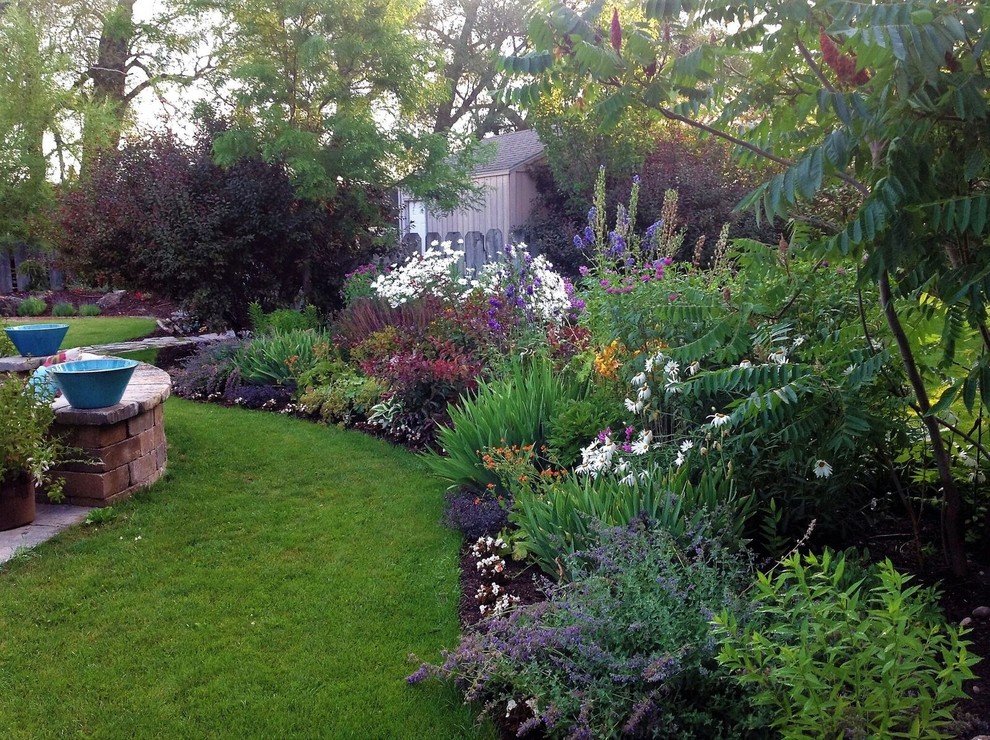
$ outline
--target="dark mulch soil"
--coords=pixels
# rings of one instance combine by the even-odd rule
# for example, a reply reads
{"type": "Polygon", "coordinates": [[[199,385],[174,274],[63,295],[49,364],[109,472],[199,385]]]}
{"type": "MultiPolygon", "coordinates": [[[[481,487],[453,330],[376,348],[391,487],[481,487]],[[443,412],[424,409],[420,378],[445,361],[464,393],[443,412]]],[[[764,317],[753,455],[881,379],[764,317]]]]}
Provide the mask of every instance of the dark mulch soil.
{"type": "MultiPolygon", "coordinates": [[[[466,543],[460,554],[461,584],[461,597],[459,605],[460,623],[465,630],[476,628],[483,616],[475,599],[475,595],[484,581],[478,574],[476,560],[470,550],[470,543],[466,543]]],[[[520,599],[519,605],[537,603],[545,598],[542,584],[545,579],[541,571],[535,565],[517,562],[506,556],[506,568],[503,574],[508,592],[520,599]]]]}
{"type": "MultiPolygon", "coordinates": [[[[145,316],[157,318],[167,318],[176,310],[176,306],[170,301],[156,294],[128,291],[117,306],[101,311],[100,316],[145,316]]],[[[27,293],[13,293],[14,297],[25,298],[29,295],[39,297],[48,304],[49,311],[46,315],[50,315],[51,307],[58,303],[70,303],[76,307],[86,304],[95,304],[106,294],[100,291],[76,288],[51,291],[27,293]]]]}

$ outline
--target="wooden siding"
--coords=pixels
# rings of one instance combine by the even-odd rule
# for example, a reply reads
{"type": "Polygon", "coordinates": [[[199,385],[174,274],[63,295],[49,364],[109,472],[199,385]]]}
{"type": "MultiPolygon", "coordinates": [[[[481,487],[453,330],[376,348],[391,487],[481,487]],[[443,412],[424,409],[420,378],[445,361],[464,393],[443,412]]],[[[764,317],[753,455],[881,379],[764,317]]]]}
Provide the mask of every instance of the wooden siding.
{"type": "MultiPolygon", "coordinates": [[[[472,231],[484,235],[493,229],[499,230],[506,241],[515,229],[524,225],[533,209],[533,202],[537,194],[535,183],[525,170],[476,177],[473,181],[484,189],[483,201],[475,208],[465,207],[446,214],[427,213],[425,232],[439,234],[443,240],[450,233],[460,234],[462,238],[472,231]]],[[[404,193],[400,197],[400,207],[405,204],[406,197],[404,193]]]]}

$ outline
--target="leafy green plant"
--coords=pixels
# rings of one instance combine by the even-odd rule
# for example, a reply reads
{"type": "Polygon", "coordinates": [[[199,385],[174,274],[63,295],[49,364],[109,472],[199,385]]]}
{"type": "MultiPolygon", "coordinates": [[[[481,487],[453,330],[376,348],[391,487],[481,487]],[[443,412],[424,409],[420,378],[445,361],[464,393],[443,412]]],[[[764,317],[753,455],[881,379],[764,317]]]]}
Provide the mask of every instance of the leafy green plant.
{"type": "Polygon", "coordinates": [[[724,542],[741,542],[746,521],[751,512],[750,497],[741,498],[736,495],[732,479],[716,469],[707,470],[698,480],[692,480],[687,466],[666,470],[647,470],[649,476],[626,483],[611,475],[548,474],[524,463],[499,470],[501,484],[509,490],[514,500],[508,519],[520,529],[513,539],[516,556],[530,556],[550,576],[562,576],[561,564],[565,556],[594,546],[598,532],[602,526],[625,526],[639,517],[645,517],[655,522],[657,527],[678,537],[707,520],[717,525],[724,542]]]}
{"type": "Polygon", "coordinates": [[[299,374],[311,368],[317,361],[316,345],[330,344],[330,336],[322,331],[297,329],[289,331],[277,331],[257,337],[241,348],[234,356],[233,362],[243,383],[259,385],[283,385],[294,383],[299,374]]]}
{"type": "Polygon", "coordinates": [[[744,685],[758,687],[753,701],[774,709],[773,727],[789,738],[949,737],[945,732],[954,703],[964,698],[962,682],[973,677],[971,666],[979,659],[969,653],[957,627],[941,622],[934,610],[935,592],[907,584],[911,577],[900,574],[888,560],[876,565],[871,575],[854,581],[846,577],[846,557],[827,551],[820,556],[794,554],[781,562],[778,573],[759,574],[755,586],[756,618],[748,625],[740,625],[736,616],[725,611],[714,620],[723,645],[718,660],[744,685]]]}
{"type": "Polygon", "coordinates": [[[319,417],[323,422],[350,424],[359,419],[365,419],[372,413],[372,409],[380,400],[386,389],[375,379],[364,376],[352,370],[347,370],[330,378],[325,384],[307,388],[299,397],[298,404],[302,411],[319,417]]]}
{"type": "Polygon", "coordinates": [[[89,303],[80,305],[79,310],[79,315],[83,317],[94,317],[100,315],[101,311],[100,307],[96,304],[89,303]]]}
{"type": "Polygon", "coordinates": [[[20,264],[18,270],[21,275],[26,278],[28,289],[37,291],[42,290],[46,290],[51,287],[50,280],[50,268],[44,259],[25,259],[20,264]]]}
{"type": "Polygon", "coordinates": [[[98,526],[103,524],[107,524],[115,520],[119,515],[119,511],[112,506],[95,508],[87,514],[84,524],[88,526],[98,526]]]}
{"type": "Polygon", "coordinates": [[[587,384],[565,373],[556,372],[550,362],[538,360],[530,362],[515,359],[502,378],[491,381],[480,381],[476,392],[461,398],[460,403],[449,406],[450,426],[441,428],[437,435],[438,444],[446,455],[431,451],[426,454],[426,461],[434,473],[454,486],[465,485],[481,490],[499,482],[496,475],[482,466],[479,456],[480,451],[498,444],[534,444],[539,448],[547,442],[550,421],[564,401],[583,398],[587,392],[587,384]]]}
{"type": "Polygon", "coordinates": [[[0,357],[14,356],[19,354],[12,342],[3,330],[4,325],[4,321],[0,318],[0,357]]]}
{"type": "Polygon", "coordinates": [[[283,308],[266,313],[258,302],[251,302],[248,307],[248,315],[252,332],[257,335],[289,332],[299,330],[318,329],[320,324],[318,312],[315,306],[309,304],[302,310],[283,308]]]}
{"type": "Polygon", "coordinates": [[[610,387],[603,384],[594,384],[587,398],[575,399],[567,399],[560,404],[548,425],[547,443],[549,456],[559,465],[569,467],[580,460],[582,448],[602,430],[612,426],[618,427],[621,421],[622,400],[610,387]]]}
{"type": "Polygon", "coordinates": [[[48,307],[45,301],[34,296],[23,299],[17,306],[17,312],[18,316],[25,317],[40,316],[46,311],[48,307]]]}
{"type": "Polygon", "coordinates": [[[31,477],[38,486],[45,485],[50,500],[57,501],[62,498],[62,485],[60,480],[54,478],[50,472],[64,454],[64,446],[48,433],[55,416],[52,407],[52,393],[46,386],[30,384],[16,374],[5,374],[0,379],[0,408],[4,409],[0,417],[0,481],[15,481],[22,477],[31,477]]]}
{"type": "Polygon", "coordinates": [[[73,304],[66,302],[59,302],[54,305],[52,309],[52,316],[63,317],[75,316],[77,312],[75,307],[73,304]]]}

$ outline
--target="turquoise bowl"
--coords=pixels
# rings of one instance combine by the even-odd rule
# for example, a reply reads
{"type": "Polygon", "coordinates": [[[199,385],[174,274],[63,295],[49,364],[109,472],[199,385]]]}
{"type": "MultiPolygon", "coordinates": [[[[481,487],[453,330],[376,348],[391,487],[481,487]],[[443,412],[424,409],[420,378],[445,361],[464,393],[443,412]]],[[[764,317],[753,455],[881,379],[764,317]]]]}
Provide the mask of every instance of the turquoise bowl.
{"type": "Polygon", "coordinates": [[[136,360],[112,358],[66,362],[53,365],[49,369],[69,404],[76,409],[91,409],[108,407],[119,403],[138,363],[136,360]]]}
{"type": "Polygon", "coordinates": [[[27,357],[44,357],[56,354],[69,328],[69,324],[45,324],[39,323],[10,326],[3,329],[21,355],[27,357]]]}

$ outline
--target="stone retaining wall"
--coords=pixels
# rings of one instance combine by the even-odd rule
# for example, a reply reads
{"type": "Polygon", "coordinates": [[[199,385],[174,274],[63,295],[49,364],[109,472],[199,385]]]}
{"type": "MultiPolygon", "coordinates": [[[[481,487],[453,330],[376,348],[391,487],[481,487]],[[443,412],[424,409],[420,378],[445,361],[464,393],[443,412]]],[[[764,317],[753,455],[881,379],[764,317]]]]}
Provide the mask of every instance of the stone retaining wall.
{"type": "Polygon", "coordinates": [[[167,457],[163,417],[163,402],[170,395],[171,383],[168,374],[154,367],[142,364],[137,368],[120,404],[102,409],[80,410],[69,407],[62,398],[55,403],[56,421],[52,429],[53,434],[61,436],[66,445],[82,450],[77,457],[86,462],[65,463],[54,472],[65,481],[64,491],[67,503],[90,506],[106,506],[127,498],[135,491],[156,482],[165,472],[167,457]]]}

